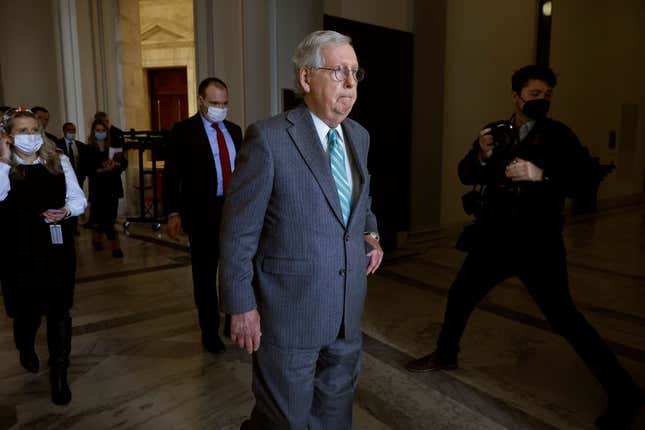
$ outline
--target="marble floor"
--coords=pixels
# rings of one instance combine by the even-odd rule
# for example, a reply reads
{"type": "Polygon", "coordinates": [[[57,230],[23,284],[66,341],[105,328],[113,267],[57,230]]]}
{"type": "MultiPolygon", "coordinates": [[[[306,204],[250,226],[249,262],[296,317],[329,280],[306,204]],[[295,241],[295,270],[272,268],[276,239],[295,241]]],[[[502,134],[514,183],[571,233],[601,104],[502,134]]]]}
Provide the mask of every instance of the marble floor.
{"type": "MultiPolygon", "coordinates": [[[[185,239],[173,244],[147,225],[131,225],[123,241],[125,259],[114,260],[108,251],[93,251],[88,230],[82,230],[78,243],[79,263],[75,305],[73,315],[74,330],[71,372],[72,404],[62,408],[51,403],[46,369],[35,375],[23,372],[14,349],[10,320],[0,315],[0,429],[237,429],[250,410],[253,400],[250,388],[250,357],[231,345],[224,354],[212,355],[202,351],[192,296],[190,266],[185,239]]],[[[354,403],[355,429],[591,429],[594,418],[604,409],[605,396],[570,347],[552,332],[520,283],[512,279],[496,288],[474,313],[463,342],[459,371],[411,375],[402,366],[408,360],[432,350],[439,329],[448,289],[464,255],[453,249],[455,232],[449,229],[411,236],[404,248],[389,256],[379,273],[371,278],[364,318],[364,347],[362,372],[354,403]]],[[[577,304],[644,388],[645,383],[645,206],[635,206],[571,220],[564,231],[569,251],[571,287],[577,304]]],[[[45,334],[41,329],[36,347],[43,363],[47,358],[45,334]]],[[[643,416],[635,428],[645,429],[643,416]]]]}

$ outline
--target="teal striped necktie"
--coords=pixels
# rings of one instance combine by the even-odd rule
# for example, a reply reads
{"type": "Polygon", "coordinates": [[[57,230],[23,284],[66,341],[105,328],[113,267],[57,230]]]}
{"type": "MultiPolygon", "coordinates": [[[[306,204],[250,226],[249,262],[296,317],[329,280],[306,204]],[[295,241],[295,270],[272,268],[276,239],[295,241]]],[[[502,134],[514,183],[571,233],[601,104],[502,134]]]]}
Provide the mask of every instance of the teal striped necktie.
{"type": "Polygon", "coordinates": [[[331,129],[328,134],[328,149],[330,157],[330,164],[331,172],[335,182],[339,197],[344,224],[347,225],[349,219],[351,208],[351,197],[352,195],[348,179],[345,161],[345,151],[339,139],[337,130],[331,129]]]}

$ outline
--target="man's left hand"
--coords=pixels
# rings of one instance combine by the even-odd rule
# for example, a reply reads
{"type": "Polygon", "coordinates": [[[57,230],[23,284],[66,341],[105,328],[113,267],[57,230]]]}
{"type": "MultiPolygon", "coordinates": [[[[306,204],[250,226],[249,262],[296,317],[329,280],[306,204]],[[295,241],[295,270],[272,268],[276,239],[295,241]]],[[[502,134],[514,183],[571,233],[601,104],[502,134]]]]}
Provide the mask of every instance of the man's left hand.
{"type": "Polygon", "coordinates": [[[513,181],[530,181],[535,182],[543,180],[543,170],[539,168],[531,162],[516,157],[506,168],[505,175],[513,181]]]}
{"type": "Polygon", "coordinates": [[[383,259],[384,253],[378,241],[370,235],[365,235],[365,239],[373,249],[367,255],[370,259],[369,264],[367,268],[367,275],[374,274],[379,267],[383,259]]]}

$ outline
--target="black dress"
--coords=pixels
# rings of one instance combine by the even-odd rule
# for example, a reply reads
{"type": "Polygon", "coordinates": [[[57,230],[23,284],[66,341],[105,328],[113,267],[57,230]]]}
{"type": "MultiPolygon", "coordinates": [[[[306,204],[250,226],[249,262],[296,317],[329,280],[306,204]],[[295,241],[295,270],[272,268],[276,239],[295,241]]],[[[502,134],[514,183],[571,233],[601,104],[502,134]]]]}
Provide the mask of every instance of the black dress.
{"type": "Polygon", "coordinates": [[[52,244],[49,224],[45,222],[42,213],[49,209],[57,209],[65,206],[66,196],[65,174],[52,174],[41,164],[17,166],[9,177],[11,188],[7,197],[0,205],[0,223],[3,227],[3,235],[0,256],[2,263],[0,270],[0,279],[6,311],[9,317],[13,318],[29,315],[41,315],[66,312],[73,306],[76,259],[73,233],[69,219],[60,222],[63,235],[63,244],[52,244]]]}
{"type": "Polygon", "coordinates": [[[89,224],[98,226],[102,230],[114,225],[116,221],[118,209],[118,202],[124,195],[121,179],[121,174],[127,167],[127,160],[122,153],[116,153],[114,159],[121,164],[121,168],[112,171],[97,173],[97,171],[103,167],[103,163],[109,159],[109,150],[102,151],[96,145],[92,145],[88,155],[89,185],[89,201],[91,205],[90,217],[89,224]]]}

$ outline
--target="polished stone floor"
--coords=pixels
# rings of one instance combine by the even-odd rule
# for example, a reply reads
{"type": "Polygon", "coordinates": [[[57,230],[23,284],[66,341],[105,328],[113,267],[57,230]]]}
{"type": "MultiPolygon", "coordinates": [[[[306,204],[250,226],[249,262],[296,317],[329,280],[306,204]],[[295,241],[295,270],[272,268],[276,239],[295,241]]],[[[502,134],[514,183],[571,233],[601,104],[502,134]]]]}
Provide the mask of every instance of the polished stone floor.
{"type": "MultiPolygon", "coordinates": [[[[0,316],[0,429],[237,429],[252,407],[250,357],[232,346],[222,355],[210,355],[201,349],[192,298],[190,269],[185,240],[172,245],[145,225],[130,225],[130,237],[123,237],[124,260],[113,260],[108,251],[94,252],[84,229],[78,242],[79,262],[76,302],[73,312],[74,331],[71,376],[74,398],[70,406],[60,407],[49,403],[47,370],[34,375],[22,371],[13,344],[10,320],[0,316]]],[[[404,249],[388,257],[384,267],[371,278],[363,325],[365,335],[362,373],[355,400],[355,429],[589,429],[606,402],[602,391],[567,344],[554,335],[520,283],[514,278],[495,289],[474,313],[464,339],[459,371],[411,375],[402,368],[406,360],[432,351],[442,318],[448,289],[464,255],[453,249],[454,231],[448,229],[411,236],[404,249]]],[[[636,206],[571,220],[565,230],[569,254],[571,286],[576,302],[644,388],[645,382],[645,206],[636,206]]],[[[45,332],[42,328],[36,346],[43,363],[46,359],[45,332]]],[[[636,428],[645,428],[644,420],[636,428]]]]}

